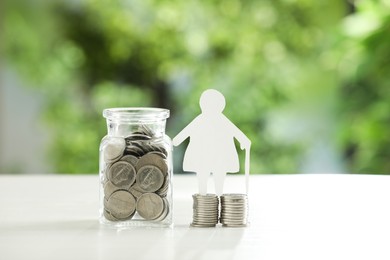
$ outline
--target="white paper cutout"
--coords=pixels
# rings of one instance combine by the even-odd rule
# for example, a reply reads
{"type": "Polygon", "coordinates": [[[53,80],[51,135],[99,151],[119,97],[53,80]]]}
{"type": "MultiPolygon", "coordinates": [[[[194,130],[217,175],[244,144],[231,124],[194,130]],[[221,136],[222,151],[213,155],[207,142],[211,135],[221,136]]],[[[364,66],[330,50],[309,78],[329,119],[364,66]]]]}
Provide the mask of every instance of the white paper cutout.
{"type": "Polygon", "coordinates": [[[207,194],[207,183],[210,172],[213,175],[216,195],[221,195],[223,192],[224,181],[227,173],[239,172],[239,160],[236,148],[235,149],[234,138],[238,140],[242,149],[246,150],[245,166],[246,190],[248,193],[250,156],[250,150],[251,142],[241,130],[237,127],[222,113],[225,107],[225,98],[219,91],[212,89],[208,89],[202,93],[200,100],[200,106],[202,113],[199,115],[180,132],[173,140],[173,146],[179,146],[183,141],[189,137],[190,141],[185,153],[183,163],[183,171],[189,171],[196,172],[198,181],[199,193],[203,195],[207,194]]]}

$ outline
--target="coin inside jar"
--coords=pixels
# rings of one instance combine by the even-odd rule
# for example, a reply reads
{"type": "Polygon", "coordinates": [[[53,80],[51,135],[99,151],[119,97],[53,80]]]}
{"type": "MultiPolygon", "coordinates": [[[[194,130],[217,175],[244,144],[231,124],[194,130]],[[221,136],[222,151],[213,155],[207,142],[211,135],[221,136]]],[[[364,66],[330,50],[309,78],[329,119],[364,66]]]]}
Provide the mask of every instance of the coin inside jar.
{"type": "Polygon", "coordinates": [[[146,165],[152,165],[158,167],[163,174],[166,175],[167,175],[168,171],[168,166],[167,161],[160,156],[156,154],[152,153],[147,153],[138,160],[136,167],[137,171],[141,168],[146,165]]]}
{"type": "Polygon", "coordinates": [[[114,161],[120,158],[125,150],[126,144],[124,139],[119,137],[110,137],[110,139],[106,139],[106,143],[104,147],[104,159],[106,163],[114,161]]]}
{"type": "Polygon", "coordinates": [[[108,177],[111,182],[116,186],[120,188],[126,189],[130,187],[134,182],[136,173],[134,168],[130,163],[123,161],[118,161],[111,166],[108,171],[108,177]]]}
{"type": "Polygon", "coordinates": [[[103,186],[105,198],[109,198],[112,194],[113,193],[119,189],[119,188],[114,185],[111,181],[108,181],[104,186],[104,188],[103,186]]]}
{"type": "Polygon", "coordinates": [[[151,165],[148,165],[144,166],[138,170],[136,179],[138,184],[141,189],[147,192],[154,192],[161,188],[164,182],[164,176],[160,169],[158,167],[151,165]]]}
{"type": "Polygon", "coordinates": [[[103,214],[106,219],[110,221],[118,221],[118,219],[114,218],[109,211],[105,210],[104,210],[103,214]]]}
{"type": "Polygon", "coordinates": [[[138,199],[136,207],[138,214],[142,217],[147,220],[153,220],[159,218],[164,212],[164,208],[165,204],[162,198],[159,196],[153,193],[145,193],[138,199]]]}
{"type": "Polygon", "coordinates": [[[130,155],[127,155],[123,156],[121,159],[120,157],[120,161],[124,161],[129,163],[134,167],[136,166],[138,159],[136,156],[130,155]]]}
{"type": "Polygon", "coordinates": [[[134,213],[136,206],[136,201],[134,197],[127,191],[123,191],[121,190],[113,193],[108,199],[106,203],[106,210],[111,213],[112,217],[116,218],[117,219],[125,219],[129,217],[134,213]]]}

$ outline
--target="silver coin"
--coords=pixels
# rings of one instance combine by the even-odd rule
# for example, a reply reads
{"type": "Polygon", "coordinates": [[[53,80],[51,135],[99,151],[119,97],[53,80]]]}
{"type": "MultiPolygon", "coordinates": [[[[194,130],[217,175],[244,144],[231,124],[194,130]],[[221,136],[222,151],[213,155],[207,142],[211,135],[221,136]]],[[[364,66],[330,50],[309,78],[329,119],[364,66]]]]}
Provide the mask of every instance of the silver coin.
{"type": "Polygon", "coordinates": [[[206,200],[213,199],[217,199],[218,201],[218,196],[214,194],[206,193],[208,194],[193,194],[192,197],[196,197],[198,199],[202,199],[206,200]]]}
{"type": "Polygon", "coordinates": [[[223,210],[220,211],[223,212],[228,212],[226,213],[233,212],[238,213],[242,212],[246,212],[248,209],[248,207],[229,207],[224,205],[223,210]]]}
{"type": "Polygon", "coordinates": [[[193,223],[199,225],[214,225],[214,226],[218,224],[218,219],[209,219],[211,220],[198,219],[194,218],[192,222],[193,223]]]}
{"type": "Polygon", "coordinates": [[[110,212],[113,217],[120,220],[128,218],[135,212],[136,205],[136,201],[134,197],[128,191],[124,191],[120,190],[113,193],[108,199],[106,205],[106,210],[110,212]]]}
{"type": "Polygon", "coordinates": [[[238,203],[229,204],[228,202],[221,202],[221,206],[222,204],[223,203],[225,205],[224,210],[244,210],[248,208],[248,205],[245,205],[243,202],[242,205],[236,204],[238,203]]]}
{"type": "Polygon", "coordinates": [[[235,199],[231,200],[221,199],[221,201],[223,201],[233,205],[235,204],[240,205],[244,203],[245,204],[247,200],[235,199]]]}
{"type": "Polygon", "coordinates": [[[164,159],[167,159],[167,155],[166,155],[163,153],[159,151],[152,150],[148,153],[153,154],[155,154],[159,156],[164,159]]]}
{"type": "Polygon", "coordinates": [[[125,149],[126,153],[132,155],[137,156],[135,157],[140,157],[144,155],[145,153],[140,147],[133,145],[127,145],[125,149]]]}
{"type": "Polygon", "coordinates": [[[225,223],[221,223],[224,224],[246,224],[247,222],[247,218],[240,218],[242,219],[234,218],[224,218],[225,223]]]}
{"type": "Polygon", "coordinates": [[[240,218],[242,219],[234,218],[224,218],[224,220],[225,220],[227,224],[239,224],[244,223],[244,225],[247,221],[247,218],[240,218]]]}
{"type": "Polygon", "coordinates": [[[202,213],[202,214],[198,212],[199,213],[194,212],[193,216],[194,220],[195,218],[202,219],[216,219],[218,218],[218,214],[217,212],[213,213],[202,213]]]}
{"type": "Polygon", "coordinates": [[[132,134],[131,134],[125,137],[125,141],[128,142],[134,141],[137,140],[150,140],[151,138],[151,137],[142,133],[134,133],[132,134]]]}
{"type": "Polygon", "coordinates": [[[214,202],[206,203],[208,202],[202,202],[195,200],[194,201],[193,205],[194,209],[196,207],[204,207],[213,208],[213,206],[218,206],[218,201],[214,202]]]}
{"type": "Polygon", "coordinates": [[[221,195],[221,199],[227,199],[240,198],[247,199],[248,195],[247,197],[247,194],[237,193],[225,193],[221,195]]]}
{"type": "Polygon", "coordinates": [[[139,159],[135,156],[131,155],[125,155],[119,159],[121,160],[119,161],[124,161],[130,163],[135,169],[136,164],[138,160],[139,159]]]}
{"type": "Polygon", "coordinates": [[[149,144],[151,143],[148,142],[143,142],[142,144],[142,148],[145,154],[147,154],[147,153],[155,151],[153,146],[149,144]]]}
{"type": "Polygon", "coordinates": [[[243,216],[239,217],[239,216],[234,217],[230,216],[229,217],[225,216],[221,216],[220,219],[224,220],[223,221],[222,225],[224,223],[246,223],[248,219],[247,218],[243,216]]]}
{"type": "Polygon", "coordinates": [[[210,217],[210,216],[207,217],[193,216],[193,222],[198,223],[211,224],[209,223],[217,224],[218,222],[218,218],[214,217],[210,217]]]}
{"type": "Polygon", "coordinates": [[[166,175],[168,174],[168,164],[166,160],[162,158],[158,155],[150,153],[146,154],[139,159],[136,166],[136,170],[139,171],[139,169],[147,165],[152,165],[158,167],[163,174],[166,175]]]}
{"type": "Polygon", "coordinates": [[[232,195],[227,195],[224,194],[221,196],[221,200],[230,201],[247,201],[247,196],[241,196],[241,197],[236,194],[232,195]]]}
{"type": "Polygon", "coordinates": [[[224,217],[224,219],[235,219],[240,220],[248,218],[246,216],[246,214],[236,214],[232,213],[226,214],[227,213],[223,213],[222,212],[221,217],[224,217]]]}
{"type": "Polygon", "coordinates": [[[203,224],[191,223],[190,225],[191,227],[204,228],[209,228],[217,226],[214,224],[203,224]]]}
{"type": "Polygon", "coordinates": [[[241,209],[239,210],[233,209],[231,210],[225,210],[221,211],[221,214],[228,214],[226,215],[230,214],[239,215],[243,215],[247,213],[247,209],[241,209]]]}
{"type": "Polygon", "coordinates": [[[195,200],[193,204],[193,208],[206,207],[210,208],[214,208],[214,206],[216,207],[218,206],[218,202],[206,203],[200,202],[195,200]]]}
{"type": "MultiPolygon", "coordinates": [[[[231,212],[229,211],[238,212],[246,212],[248,210],[248,206],[242,205],[243,206],[235,205],[230,205],[225,202],[224,203],[223,202],[224,206],[223,211],[221,207],[221,211],[224,212],[231,212]]],[[[221,204],[222,206],[222,203],[221,204]]]]}
{"type": "Polygon", "coordinates": [[[193,207],[193,212],[196,213],[202,213],[207,214],[211,213],[218,212],[218,205],[214,206],[206,206],[208,207],[203,206],[197,207],[193,207]]]}
{"type": "Polygon", "coordinates": [[[218,211],[218,205],[200,205],[196,206],[193,206],[193,211],[196,212],[211,213],[215,211],[218,211]]]}
{"type": "Polygon", "coordinates": [[[163,198],[164,208],[163,212],[162,213],[159,217],[154,220],[157,221],[161,221],[163,220],[168,216],[169,212],[169,203],[167,199],[165,198],[163,198]]]}
{"type": "Polygon", "coordinates": [[[207,219],[197,218],[195,217],[194,216],[192,224],[193,223],[200,225],[212,225],[210,224],[214,225],[218,224],[218,219],[207,219]]]}
{"type": "Polygon", "coordinates": [[[197,203],[201,205],[202,204],[207,205],[211,204],[215,204],[219,202],[217,201],[219,200],[211,198],[207,200],[196,198],[194,198],[196,202],[197,203]]]}
{"type": "Polygon", "coordinates": [[[209,206],[218,205],[218,201],[214,202],[215,201],[211,202],[206,202],[196,201],[195,199],[194,206],[198,207],[201,206],[207,206],[205,207],[209,206]]]}
{"type": "Polygon", "coordinates": [[[212,209],[205,207],[201,207],[193,208],[193,212],[197,214],[207,214],[214,213],[218,212],[218,207],[216,206],[211,206],[213,207],[212,209]]]}
{"type": "Polygon", "coordinates": [[[139,132],[143,133],[148,136],[153,137],[155,134],[153,130],[149,127],[145,125],[141,125],[138,130],[139,132]]]}
{"type": "Polygon", "coordinates": [[[112,215],[108,210],[104,210],[104,214],[103,212],[105,218],[110,221],[114,222],[119,221],[127,220],[131,219],[134,215],[135,213],[132,214],[128,217],[124,219],[118,219],[112,216],[112,215]]]}
{"type": "Polygon", "coordinates": [[[196,219],[213,220],[217,220],[218,218],[218,213],[212,213],[200,215],[201,214],[194,213],[193,217],[194,221],[196,219]]]}
{"type": "Polygon", "coordinates": [[[240,226],[247,225],[247,222],[237,222],[227,221],[229,222],[222,223],[222,225],[235,226],[240,226]]]}
{"type": "Polygon", "coordinates": [[[222,203],[227,206],[225,207],[228,208],[233,208],[231,209],[238,208],[247,208],[248,206],[248,204],[244,202],[239,203],[235,202],[223,201],[220,202],[222,203]]]}
{"type": "Polygon", "coordinates": [[[138,183],[134,183],[130,188],[129,190],[132,195],[137,199],[145,193],[146,192],[142,190],[138,185],[138,183]]]}
{"type": "Polygon", "coordinates": [[[118,157],[118,159],[116,160],[111,161],[113,162],[107,163],[105,164],[105,168],[104,170],[106,179],[108,180],[109,179],[108,172],[109,174],[109,170],[113,164],[117,162],[122,157],[118,157]]]}
{"type": "MultiPolygon", "coordinates": [[[[249,205],[247,203],[247,201],[229,201],[223,200],[223,203],[225,203],[231,206],[245,206],[249,205]]],[[[221,201],[222,203],[222,200],[221,201]]]]}
{"type": "Polygon", "coordinates": [[[139,183],[135,182],[134,182],[132,186],[131,187],[131,188],[139,191],[145,193],[145,191],[143,191],[141,187],[140,188],[139,183]]]}
{"type": "Polygon", "coordinates": [[[104,197],[103,204],[105,209],[108,210],[109,206],[108,205],[108,198],[110,197],[104,197]]]}
{"type": "Polygon", "coordinates": [[[103,141],[104,152],[103,150],[104,161],[107,163],[114,161],[121,157],[125,149],[126,145],[125,141],[123,138],[117,137],[110,137],[103,141]]]}
{"type": "Polygon", "coordinates": [[[113,193],[118,190],[119,190],[119,188],[113,184],[111,183],[113,182],[109,181],[104,185],[103,190],[104,188],[104,194],[106,198],[109,198],[112,194],[113,193]]]}
{"type": "Polygon", "coordinates": [[[156,191],[156,193],[162,197],[165,197],[167,195],[169,188],[170,185],[169,176],[165,176],[164,182],[161,188],[156,191]]]}
{"type": "Polygon", "coordinates": [[[139,169],[137,172],[136,180],[138,184],[141,189],[147,192],[154,192],[158,190],[163,184],[164,180],[164,176],[160,169],[158,167],[151,165],[146,165],[139,169]]]}
{"type": "Polygon", "coordinates": [[[119,161],[115,163],[109,168],[108,176],[110,181],[116,186],[123,189],[127,189],[133,184],[135,180],[136,172],[134,168],[130,163],[123,161],[119,161]]]}
{"type": "Polygon", "coordinates": [[[223,202],[221,199],[221,203],[224,203],[232,207],[236,207],[240,206],[243,207],[247,206],[247,205],[246,201],[228,201],[224,200],[223,202]]]}
{"type": "Polygon", "coordinates": [[[223,210],[220,211],[225,212],[245,212],[249,209],[248,208],[247,206],[230,206],[225,204],[227,203],[224,203],[224,207],[223,210]]]}
{"type": "Polygon", "coordinates": [[[106,219],[110,221],[118,221],[118,219],[117,219],[111,215],[111,214],[108,210],[104,210],[103,214],[106,219]]]}
{"type": "Polygon", "coordinates": [[[243,227],[247,227],[247,224],[222,224],[222,227],[229,227],[236,228],[243,227]]]}
{"type": "Polygon", "coordinates": [[[233,210],[229,211],[223,210],[225,211],[221,211],[221,216],[222,214],[226,215],[230,215],[241,216],[241,215],[243,216],[247,214],[247,210],[233,210]]]}
{"type": "Polygon", "coordinates": [[[153,146],[153,150],[156,151],[158,151],[162,153],[166,156],[168,155],[168,151],[166,149],[164,144],[150,144],[153,146]]]}
{"type": "Polygon", "coordinates": [[[214,209],[218,210],[218,204],[214,204],[206,205],[198,204],[194,203],[193,208],[195,210],[199,210],[201,209],[203,211],[214,211],[214,209]]]}
{"type": "Polygon", "coordinates": [[[219,202],[218,198],[208,197],[203,198],[199,197],[193,197],[197,202],[206,204],[210,204],[217,203],[219,202]]]}
{"type": "Polygon", "coordinates": [[[109,169],[112,165],[114,163],[106,163],[104,169],[104,175],[106,180],[110,179],[109,178],[108,174],[109,170],[109,169]]]}
{"type": "Polygon", "coordinates": [[[147,146],[147,142],[145,141],[139,140],[136,140],[129,142],[128,146],[135,146],[139,148],[143,151],[144,154],[148,152],[147,146]]]}
{"type": "Polygon", "coordinates": [[[243,222],[243,221],[247,219],[245,215],[237,215],[231,214],[233,215],[227,214],[229,215],[220,215],[224,217],[224,219],[235,220],[243,222]]]}
{"type": "Polygon", "coordinates": [[[153,220],[158,218],[163,213],[164,207],[164,203],[163,199],[159,196],[153,193],[145,193],[138,199],[136,207],[138,214],[142,217],[147,220],[153,220]]]}

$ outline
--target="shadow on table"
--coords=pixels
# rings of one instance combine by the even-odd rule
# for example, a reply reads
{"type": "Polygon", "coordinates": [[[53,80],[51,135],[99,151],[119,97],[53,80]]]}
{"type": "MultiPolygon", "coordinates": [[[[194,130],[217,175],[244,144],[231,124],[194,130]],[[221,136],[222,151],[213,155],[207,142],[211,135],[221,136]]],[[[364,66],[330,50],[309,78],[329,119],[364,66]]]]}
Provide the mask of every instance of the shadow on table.
{"type": "Polygon", "coordinates": [[[235,248],[240,244],[245,230],[245,228],[229,228],[217,227],[215,228],[190,228],[184,234],[175,244],[175,259],[194,259],[198,260],[207,259],[234,259],[235,248]]]}

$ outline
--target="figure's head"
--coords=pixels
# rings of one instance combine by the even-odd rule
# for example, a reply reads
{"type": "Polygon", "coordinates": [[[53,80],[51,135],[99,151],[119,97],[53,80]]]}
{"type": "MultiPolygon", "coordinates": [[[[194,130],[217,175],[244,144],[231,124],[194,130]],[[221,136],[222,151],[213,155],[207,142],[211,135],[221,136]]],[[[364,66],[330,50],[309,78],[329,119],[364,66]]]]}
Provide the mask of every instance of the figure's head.
{"type": "Polygon", "coordinates": [[[200,107],[203,113],[209,114],[210,113],[222,113],[225,107],[226,102],[224,96],[218,91],[214,89],[209,89],[205,91],[201,94],[200,101],[200,107]]]}

